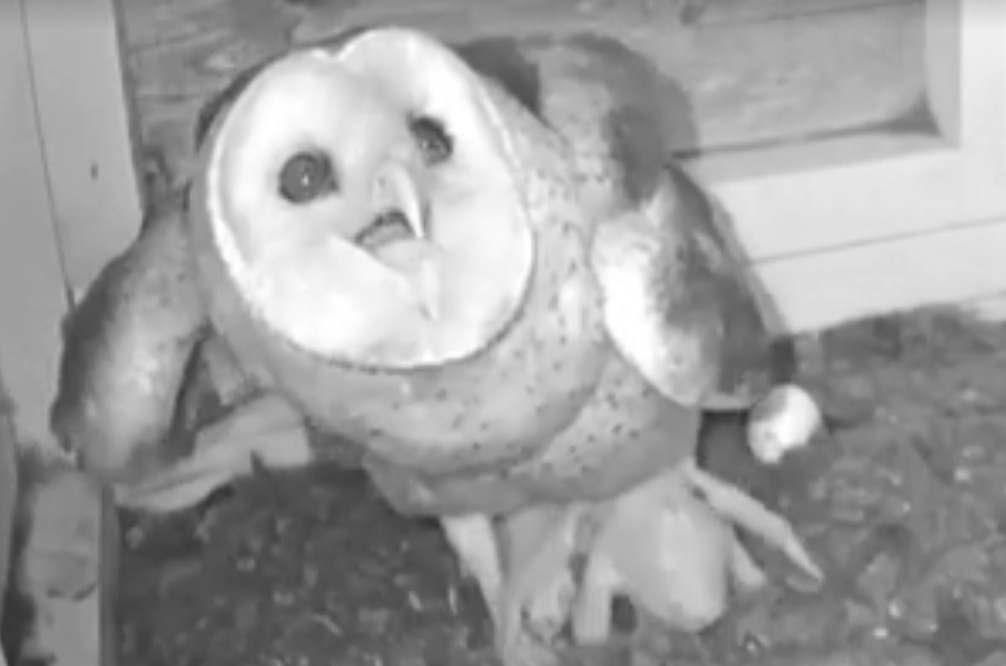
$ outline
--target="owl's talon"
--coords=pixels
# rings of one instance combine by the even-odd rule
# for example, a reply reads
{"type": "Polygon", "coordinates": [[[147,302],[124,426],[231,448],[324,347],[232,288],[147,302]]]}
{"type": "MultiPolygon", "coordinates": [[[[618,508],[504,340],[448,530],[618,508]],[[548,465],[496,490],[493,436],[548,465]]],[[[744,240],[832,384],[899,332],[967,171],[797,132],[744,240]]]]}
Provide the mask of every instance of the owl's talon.
{"type": "Polygon", "coordinates": [[[767,577],[760,567],[756,564],[741,542],[735,539],[732,546],[730,557],[730,568],[733,579],[742,592],[749,593],[763,589],[768,583],[767,577]]]}
{"type": "Polygon", "coordinates": [[[526,620],[532,633],[540,640],[546,643],[553,643],[561,632],[568,619],[576,592],[576,585],[571,571],[568,567],[557,573],[553,580],[542,587],[539,593],[529,600],[526,606],[526,620]]]}
{"type": "Polygon", "coordinates": [[[790,522],[778,514],[771,511],[760,502],[737,488],[708,474],[693,464],[689,464],[684,472],[691,485],[702,493],[709,504],[719,512],[763,539],[771,545],[779,549],[798,567],[816,580],[823,580],[824,575],[797,535],[790,522]]]}

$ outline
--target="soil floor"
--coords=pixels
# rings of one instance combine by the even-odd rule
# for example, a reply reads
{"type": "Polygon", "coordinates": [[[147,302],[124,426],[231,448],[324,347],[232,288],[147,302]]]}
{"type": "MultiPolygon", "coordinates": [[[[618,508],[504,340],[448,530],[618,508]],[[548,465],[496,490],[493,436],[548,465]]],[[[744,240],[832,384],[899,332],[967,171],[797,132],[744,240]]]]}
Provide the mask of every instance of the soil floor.
{"type": "MultiPolygon", "coordinates": [[[[766,560],[773,581],[770,592],[736,600],[735,608],[713,628],[699,636],[669,634],[623,612],[620,636],[603,650],[567,652],[565,664],[713,664],[816,665],[932,664],[954,666],[1001,663],[1006,654],[1006,330],[939,311],[851,325],[802,342],[802,381],[816,392],[833,421],[832,433],[776,470],[746,462],[727,436],[707,444],[711,470],[736,481],[790,517],[827,571],[827,583],[815,591],[796,585],[783,567],[766,560]]],[[[474,586],[459,575],[452,556],[434,525],[394,516],[359,473],[342,469],[319,468],[292,475],[261,475],[198,510],[128,533],[120,611],[123,663],[133,666],[394,666],[472,666],[493,664],[486,614],[474,586]]]]}

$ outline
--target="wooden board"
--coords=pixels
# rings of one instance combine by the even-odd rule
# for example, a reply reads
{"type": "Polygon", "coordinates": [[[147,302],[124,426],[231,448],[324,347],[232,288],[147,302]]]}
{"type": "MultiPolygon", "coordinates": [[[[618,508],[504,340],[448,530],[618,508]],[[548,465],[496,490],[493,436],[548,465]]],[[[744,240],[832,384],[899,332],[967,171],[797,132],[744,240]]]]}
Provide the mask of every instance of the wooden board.
{"type": "Polygon", "coordinates": [[[0,205],[5,213],[0,218],[0,316],[3,324],[0,328],[0,365],[8,391],[16,406],[17,426],[23,436],[45,440],[48,434],[48,405],[54,395],[60,344],[59,323],[67,307],[61,261],[55,234],[55,217],[49,197],[49,182],[41,144],[24,26],[23,0],[0,0],[0,145],[4,146],[0,165],[0,205]]]}
{"type": "Polygon", "coordinates": [[[749,23],[821,14],[847,12],[851,10],[866,9],[896,4],[901,4],[901,0],[703,0],[679,1],[683,12],[693,17],[696,23],[708,25],[722,23],[749,23]]]}
{"type": "Polygon", "coordinates": [[[33,71],[34,92],[37,98],[38,118],[49,181],[49,186],[68,282],[74,287],[86,286],[110,257],[133,239],[140,220],[141,206],[130,110],[125,94],[114,0],[75,0],[70,5],[62,0],[31,0],[25,2],[25,26],[33,71]]]}
{"type": "Polygon", "coordinates": [[[291,40],[308,40],[360,22],[392,21],[429,29],[451,38],[542,29],[559,31],[583,28],[615,33],[652,56],[685,87],[692,108],[682,108],[682,128],[677,148],[685,152],[791,140],[879,124],[915,109],[923,100],[925,76],[921,1],[814,0],[806,5],[780,4],[781,0],[744,1],[744,7],[764,7],[761,15],[729,0],[708,0],[703,19],[690,24],[681,19],[681,3],[545,2],[541,0],[403,2],[323,3],[298,24],[301,17],[262,0],[181,0],[163,5],[144,0],[124,6],[129,67],[137,86],[134,92],[146,141],[157,144],[187,143],[193,115],[209,94],[220,88],[235,71],[287,46],[291,40]]]}
{"type": "Polygon", "coordinates": [[[680,134],[678,151],[711,150],[810,137],[878,124],[903,115],[923,100],[925,69],[921,2],[906,2],[746,22],[689,25],[680,22],[678,13],[631,11],[621,4],[570,16],[560,4],[529,6],[523,12],[481,11],[454,6],[419,12],[387,8],[379,2],[356,6],[333,22],[313,24],[305,37],[331,33],[346,24],[378,22],[392,19],[459,39],[484,34],[525,32],[540,29],[562,32],[578,28],[596,30],[619,36],[654,59],[668,75],[683,86],[690,107],[681,110],[694,129],[680,134]]]}
{"type": "MultiPolygon", "coordinates": [[[[121,91],[102,77],[121,70],[102,65],[118,64],[118,52],[102,60],[117,43],[107,37],[116,24],[99,11],[101,0],[90,0],[70,6],[48,4],[46,0],[0,0],[0,143],[4,148],[0,163],[0,201],[6,214],[0,220],[0,369],[13,404],[18,445],[55,450],[48,424],[48,410],[55,393],[60,347],[60,324],[68,305],[65,275],[81,268],[80,276],[97,269],[115,248],[116,230],[132,235],[138,222],[135,181],[131,160],[116,151],[131,151],[121,91]],[[61,225],[74,240],[61,248],[58,240],[61,225]],[[68,257],[73,263],[69,269],[62,262],[68,257]]],[[[23,589],[40,610],[33,622],[35,645],[56,666],[114,666],[114,645],[102,616],[112,598],[103,584],[79,599],[53,599],[49,590],[23,589]]],[[[97,501],[91,506],[61,504],[56,513],[71,517],[89,509],[108,513],[110,504],[97,501]]],[[[111,537],[93,545],[99,558],[118,549],[118,541],[111,537]]],[[[13,443],[3,436],[3,468],[9,467],[13,443]]],[[[14,487],[1,484],[5,503],[14,487]]],[[[115,581],[110,570],[102,581],[115,581]]]]}
{"type": "MultiPolygon", "coordinates": [[[[758,264],[756,271],[765,288],[775,300],[780,311],[787,313],[784,323],[789,331],[813,331],[853,319],[933,305],[952,305],[1001,294],[1006,284],[1000,267],[1006,248],[1006,217],[969,226],[887,240],[865,245],[794,256],[758,264]]],[[[1000,307],[1001,318],[1006,319],[1006,307],[1000,307]]]]}

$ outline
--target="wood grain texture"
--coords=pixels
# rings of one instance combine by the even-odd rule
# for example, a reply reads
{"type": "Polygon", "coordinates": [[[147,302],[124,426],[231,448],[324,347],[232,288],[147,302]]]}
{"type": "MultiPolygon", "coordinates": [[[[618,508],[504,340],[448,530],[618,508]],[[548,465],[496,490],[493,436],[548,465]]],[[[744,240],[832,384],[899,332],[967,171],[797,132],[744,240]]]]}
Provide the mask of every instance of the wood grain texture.
{"type": "Polygon", "coordinates": [[[552,30],[599,29],[622,37],[651,55],[688,90],[704,158],[694,165],[735,217],[738,236],[790,323],[797,328],[815,327],[853,316],[930,302],[972,298],[1004,288],[997,272],[962,258],[1003,241],[994,224],[980,233],[967,224],[999,215],[1000,199],[990,181],[999,178],[999,147],[979,150],[982,144],[997,143],[1000,132],[991,125],[1001,105],[984,82],[1002,67],[997,10],[981,0],[932,0],[947,11],[926,11],[922,0],[716,0],[547,2],[543,0],[380,0],[376,2],[301,2],[295,7],[253,0],[236,12],[234,0],[141,0],[153,19],[133,24],[127,16],[131,61],[139,85],[136,93],[147,136],[173,146],[183,160],[194,111],[238,69],[289,46],[362,22],[396,20],[454,37],[538,29],[552,30]],[[924,96],[933,98],[943,138],[926,133],[857,133],[918,107],[924,96]],[[935,280],[925,274],[943,244],[954,248],[965,269],[952,280],[935,280]],[[847,272],[868,281],[852,289],[843,287],[847,272]],[[898,276],[885,275],[904,249],[898,276]],[[747,145],[741,152],[720,150],[747,145]]]}
{"type": "Polygon", "coordinates": [[[698,0],[558,2],[539,0],[433,0],[283,4],[266,0],[142,0],[123,4],[128,56],[145,141],[174,153],[182,160],[196,109],[235,72],[295,42],[309,41],[359,23],[396,22],[431,30],[451,38],[542,30],[596,29],[619,36],[650,55],[687,90],[691,108],[681,110],[696,127],[676,148],[686,152],[800,139],[883,123],[914,109],[923,97],[925,75],[921,0],[744,0],[705,0],[693,18],[687,11],[698,0]]]}
{"type": "MultiPolygon", "coordinates": [[[[702,24],[733,23],[745,23],[819,14],[848,12],[852,10],[873,8],[907,3],[903,0],[756,0],[698,0],[690,5],[696,22],[702,24]]],[[[921,6],[925,0],[908,0],[909,3],[921,6]]]]}

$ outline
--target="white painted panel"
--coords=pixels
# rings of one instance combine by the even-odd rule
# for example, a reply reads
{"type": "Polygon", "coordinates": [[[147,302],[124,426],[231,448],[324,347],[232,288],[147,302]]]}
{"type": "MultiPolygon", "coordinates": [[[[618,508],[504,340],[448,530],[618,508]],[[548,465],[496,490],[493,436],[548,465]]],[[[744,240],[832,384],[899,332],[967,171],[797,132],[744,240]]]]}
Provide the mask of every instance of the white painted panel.
{"type": "Polygon", "coordinates": [[[0,372],[16,406],[18,429],[31,438],[46,439],[48,431],[48,408],[55,389],[60,342],[58,324],[65,311],[65,291],[37,125],[23,25],[22,0],[0,0],[0,147],[0,262],[0,372]]]}
{"type": "Polygon", "coordinates": [[[31,0],[26,3],[27,32],[34,71],[40,123],[51,181],[53,204],[59,228],[69,281],[76,287],[87,285],[104,263],[133,239],[140,225],[140,192],[136,166],[136,148],[132,141],[131,120],[125,92],[115,0],[31,0]]]}
{"type": "Polygon", "coordinates": [[[852,319],[924,306],[961,303],[1006,292],[1006,217],[992,222],[839,250],[804,255],[759,265],[755,270],[774,299],[788,329],[799,331],[815,330],[852,319]]]}

